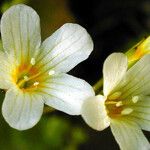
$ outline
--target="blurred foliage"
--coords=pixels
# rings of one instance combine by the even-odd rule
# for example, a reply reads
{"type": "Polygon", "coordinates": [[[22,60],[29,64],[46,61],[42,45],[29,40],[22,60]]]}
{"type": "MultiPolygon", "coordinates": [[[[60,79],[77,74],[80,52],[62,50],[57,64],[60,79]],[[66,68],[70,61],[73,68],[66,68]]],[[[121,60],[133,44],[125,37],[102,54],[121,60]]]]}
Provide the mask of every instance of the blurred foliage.
{"type": "Polygon", "coordinates": [[[10,6],[15,5],[21,3],[27,4],[28,0],[12,0],[10,1],[6,1],[2,4],[1,11],[2,13],[7,10],[10,6]]]}
{"type": "Polygon", "coordinates": [[[73,15],[69,8],[68,4],[68,0],[44,0],[44,2],[40,0],[30,0],[29,2],[30,6],[34,8],[36,10],[40,17],[41,21],[41,26],[42,32],[41,32],[43,40],[44,39],[48,37],[56,30],[62,25],[68,22],[75,22],[74,16],[73,15]]]}
{"type": "MultiPolygon", "coordinates": [[[[0,141],[0,149],[3,150],[32,150],[34,147],[34,150],[77,150],[79,145],[83,143],[87,140],[87,136],[84,130],[82,129],[77,125],[72,125],[74,124],[70,121],[65,119],[65,117],[56,115],[54,114],[50,114],[44,115],[40,121],[36,126],[31,129],[24,131],[18,131],[8,126],[8,125],[4,120],[1,114],[0,115],[0,136],[1,134],[0,141]]],[[[4,96],[4,91],[0,91],[0,98],[1,106],[4,96]]]]}

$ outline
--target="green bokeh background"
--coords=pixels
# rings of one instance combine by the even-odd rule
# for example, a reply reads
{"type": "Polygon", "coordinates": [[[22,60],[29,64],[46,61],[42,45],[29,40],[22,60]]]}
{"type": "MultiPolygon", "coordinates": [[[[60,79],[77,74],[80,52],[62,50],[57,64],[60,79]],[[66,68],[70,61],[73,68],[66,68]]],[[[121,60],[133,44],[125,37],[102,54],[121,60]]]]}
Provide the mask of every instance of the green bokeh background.
{"type": "MultiPolygon", "coordinates": [[[[80,24],[85,27],[92,36],[95,46],[94,51],[90,57],[90,58],[73,69],[70,73],[76,76],[87,80],[90,84],[94,84],[101,76],[102,72],[101,72],[104,59],[111,53],[114,51],[124,51],[134,45],[146,35],[149,35],[150,29],[150,4],[148,0],[126,0],[123,4],[123,0],[94,0],[90,1],[78,0],[0,0],[0,10],[1,15],[7,9],[14,4],[23,3],[28,5],[35,9],[39,15],[41,20],[41,29],[42,39],[46,38],[62,25],[67,22],[75,22],[80,24]]],[[[49,112],[49,108],[46,106],[43,116],[37,125],[31,129],[24,131],[18,131],[10,127],[4,120],[0,112],[0,150],[99,150],[120,150],[109,128],[101,132],[97,132],[86,125],[80,116],[70,116],[62,112],[56,111],[49,112]]],[[[1,107],[5,95],[5,91],[0,91],[0,105],[1,107]]],[[[150,136],[148,132],[144,132],[149,140],[150,136]]],[[[0,42],[0,47],[2,50],[2,46],[0,42]]]]}

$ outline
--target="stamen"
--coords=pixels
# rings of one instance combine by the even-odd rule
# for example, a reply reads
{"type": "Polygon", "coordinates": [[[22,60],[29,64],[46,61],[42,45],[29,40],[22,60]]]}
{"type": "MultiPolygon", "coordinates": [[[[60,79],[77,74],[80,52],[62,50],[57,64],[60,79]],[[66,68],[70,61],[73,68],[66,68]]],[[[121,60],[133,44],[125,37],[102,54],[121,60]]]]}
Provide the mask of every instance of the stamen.
{"type": "Polygon", "coordinates": [[[113,105],[117,103],[116,101],[106,101],[105,104],[108,105],[113,105]]]}
{"type": "Polygon", "coordinates": [[[117,92],[116,92],[109,96],[109,98],[110,100],[114,100],[120,97],[122,93],[119,91],[117,92]]]}
{"type": "Polygon", "coordinates": [[[31,63],[33,65],[35,65],[35,58],[31,58],[30,64],[31,63]]]}
{"type": "Polygon", "coordinates": [[[29,77],[28,76],[24,76],[24,80],[27,81],[28,81],[29,77]]]}
{"type": "Polygon", "coordinates": [[[122,101],[118,101],[116,104],[116,107],[119,107],[123,105],[122,101]]]}
{"type": "Polygon", "coordinates": [[[131,108],[126,108],[121,111],[121,115],[127,115],[133,112],[133,109],[131,108]]]}
{"type": "Polygon", "coordinates": [[[134,96],[133,95],[132,100],[133,103],[137,103],[139,100],[139,96],[134,96]]]}
{"type": "Polygon", "coordinates": [[[55,71],[54,70],[50,70],[48,74],[50,75],[54,75],[55,73],[55,71]]]}
{"type": "Polygon", "coordinates": [[[34,85],[35,86],[39,85],[39,82],[34,82],[33,86],[34,85]]]}

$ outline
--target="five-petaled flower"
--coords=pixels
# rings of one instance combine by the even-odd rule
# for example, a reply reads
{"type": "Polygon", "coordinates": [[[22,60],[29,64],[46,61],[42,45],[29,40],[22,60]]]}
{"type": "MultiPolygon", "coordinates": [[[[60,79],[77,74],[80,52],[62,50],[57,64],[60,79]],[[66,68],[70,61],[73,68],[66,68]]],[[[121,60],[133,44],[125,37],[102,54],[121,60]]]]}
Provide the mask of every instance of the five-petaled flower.
{"type": "Polygon", "coordinates": [[[128,66],[128,62],[127,58],[124,54],[120,53],[113,53],[108,57],[104,63],[103,69],[104,81],[104,96],[100,95],[95,96],[88,99],[84,101],[82,108],[82,116],[86,123],[91,127],[95,129],[100,131],[110,126],[113,134],[119,145],[122,150],[150,150],[150,145],[140,129],[150,131],[150,71],[150,55],[148,54],[143,57],[133,66],[127,70],[128,66]]]}
{"type": "Polygon", "coordinates": [[[19,130],[24,130],[33,127],[39,120],[43,111],[44,103],[54,108],[72,115],[79,115],[81,110],[81,105],[84,99],[94,95],[92,87],[83,80],[74,77],[69,75],[65,74],[79,63],[88,58],[93,49],[93,43],[89,35],[85,29],[79,25],[70,23],[65,24],[41,44],[40,28],[39,17],[33,9],[25,5],[17,5],[12,7],[3,14],[1,21],[1,33],[4,51],[0,55],[0,89],[6,89],[6,95],[2,107],[2,114],[10,126],[19,130]]]}

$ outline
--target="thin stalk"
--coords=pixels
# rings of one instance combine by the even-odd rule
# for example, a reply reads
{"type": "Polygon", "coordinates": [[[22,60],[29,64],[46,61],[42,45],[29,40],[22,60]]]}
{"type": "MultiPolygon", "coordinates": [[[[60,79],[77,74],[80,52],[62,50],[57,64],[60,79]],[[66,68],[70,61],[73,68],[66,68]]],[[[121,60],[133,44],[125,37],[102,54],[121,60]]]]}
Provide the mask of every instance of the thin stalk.
{"type": "Polygon", "coordinates": [[[94,84],[93,88],[96,94],[100,91],[102,90],[103,84],[103,78],[101,78],[98,82],[94,84]]]}

